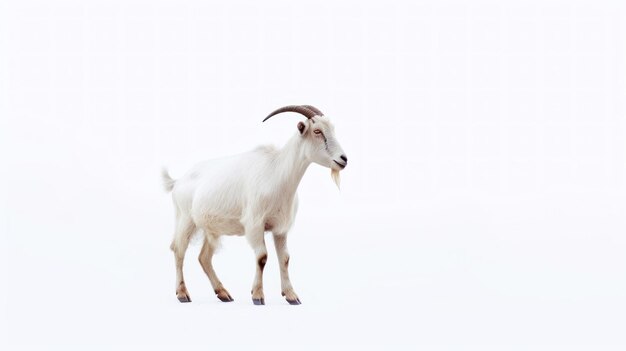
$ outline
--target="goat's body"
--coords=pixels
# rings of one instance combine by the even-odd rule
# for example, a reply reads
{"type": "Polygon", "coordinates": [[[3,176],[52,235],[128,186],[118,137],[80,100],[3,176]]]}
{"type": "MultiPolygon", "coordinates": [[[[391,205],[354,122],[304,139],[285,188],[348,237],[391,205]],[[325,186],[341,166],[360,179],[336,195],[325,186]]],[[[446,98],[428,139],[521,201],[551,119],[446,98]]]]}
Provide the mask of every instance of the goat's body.
{"type": "Polygon", "coordinates": [[[186,174],[175,182],[172,193],[179,220],[191,220],[196,228],[204,231],[205,235],[219,236],[224,235],[245,235],[245,227],[242,221],[245,215],[253,218],[246,218],[249,222],[262,223],[265,230],[286,233],[293,223],[297,209],[297,193],[285,193],[276,187],[275,168],[279,152],[275,147],[263,146],[249,152],[229,157],[205,161],[195,166],[186,174]]]}

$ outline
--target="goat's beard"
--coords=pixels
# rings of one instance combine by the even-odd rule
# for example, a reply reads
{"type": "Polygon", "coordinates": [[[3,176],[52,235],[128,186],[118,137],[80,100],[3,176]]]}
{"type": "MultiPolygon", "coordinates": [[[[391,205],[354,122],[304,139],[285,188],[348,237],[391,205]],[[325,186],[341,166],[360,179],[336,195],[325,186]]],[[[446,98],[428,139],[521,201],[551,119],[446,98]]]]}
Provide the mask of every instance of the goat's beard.
{"type": "Polygon", "coordinates": [[[334,182],[338,188],[339,190],[340,188],[340,173],[338,170],[332,169],[331,170],[331,177],[334,182]]]}

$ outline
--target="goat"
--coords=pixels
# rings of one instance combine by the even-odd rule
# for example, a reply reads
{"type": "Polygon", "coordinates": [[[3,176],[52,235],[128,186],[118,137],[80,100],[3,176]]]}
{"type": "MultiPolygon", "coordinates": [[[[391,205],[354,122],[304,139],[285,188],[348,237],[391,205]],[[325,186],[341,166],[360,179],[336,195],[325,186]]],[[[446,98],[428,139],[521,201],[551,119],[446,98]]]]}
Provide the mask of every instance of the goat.
{"type": "Polygon", "coordinates": [[[198,164],[179,180],[173,180],[164,168],[162,175],[165,189],[172,192],[176,215],[175,235],[170,248],[174,252],[176,267],[176,296],[180,302],[191,302],[183,277],[183,261],[190,239],[197,230],[203,231],[204,239],[199,258],[200,263],[210,282],[218,299],[225,303],[234,300],[219,280],[212,266],[212,257],[222,235],[244,235],[254,251],[256,263],[256,272],[251,292],[254,305],[264,305],[264,298],[262,278],[267,256],[264,235],[267,230],[272,232],[280,268],[282,294],[289,304],[296,305],[301,303],[291,284],[288,271],[289,255],[287,248],[287,235],[294,221],[298,205],[296,190],[308,166],[314,163],[330,168],[333,180],[339,187],[339,172],[347,166],[347,158],[335,137],[334,128],[329,119],[315,107],[308,105],[290,105],[276,110],[267,116],[262,122],[277,114],[285,112],[297,112],[308,119],[297,123],[297,132],[280,150],[270,146],[262,146],[248,152],[228,157],[206,161],[198,164]]]}

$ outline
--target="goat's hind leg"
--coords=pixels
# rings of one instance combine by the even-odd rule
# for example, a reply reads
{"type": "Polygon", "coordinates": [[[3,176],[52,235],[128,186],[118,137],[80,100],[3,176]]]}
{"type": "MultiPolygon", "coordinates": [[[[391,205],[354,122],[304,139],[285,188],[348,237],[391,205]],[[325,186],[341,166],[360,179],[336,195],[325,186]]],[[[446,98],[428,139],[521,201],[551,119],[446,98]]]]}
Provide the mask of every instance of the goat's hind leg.
{"type": "Polygon", "coordinates": [[[176,268],[176,296],[180,302],[191,302],[190,296],[185,285],[183,273],[183,266],[185,254],[189,244],[190,239],[196,229],[196,227],[190,218],[179,217],[177,220],[176,230],[174,238],[170,248],[174,252],[176,268]]]}
{"type": "Polygon", "coordinates": [[[200,253],[198,259],[211,284],[218,299],[224,302],[230,302],[234,301],[217,276],[212,265],[212,258],[217,245],[217,238],[213,236],[209,233],[205,233],[204,242],[200,253]]]}

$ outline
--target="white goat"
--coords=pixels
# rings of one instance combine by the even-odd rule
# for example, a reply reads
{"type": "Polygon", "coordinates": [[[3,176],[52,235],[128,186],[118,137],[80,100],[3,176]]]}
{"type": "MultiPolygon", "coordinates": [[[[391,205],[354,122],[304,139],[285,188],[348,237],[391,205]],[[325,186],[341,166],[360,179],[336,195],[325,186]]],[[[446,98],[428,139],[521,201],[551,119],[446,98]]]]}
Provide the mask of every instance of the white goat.
{"type": "Polygon", "coordinates": [[[282,294],[290,304],[301,304],[291,284],[288,273],[289,255],[287,249],[287,234],[293,223],[297,210],[297,188],[308,166],[313,162],[331,169],[332,178],[339,186],[339,171],[347,166],[347,158],[335,137],[334,128],[329,119],[313,106],[305,105],[297,106],[293,105],[281,108],[273,112],[262,121],[282,112],[296,112],[308,117],[306,121],[297,123],[297,132],[281,150],[267,145],[245,153],[229,157],[201,162],[181,178],[174,181],[164,169],[163,178],[166,190],[173,191],[173,198],[176,211],[176,228],[171,248],[175,255],[176,269],[176,294],[179,302],[191,302],[190,297],[185,285],[182,271],[184,256],[191,237],[199,229],[203,231],[204,241],[199,258],[200,264],[208,277],[216,295],[222,302],[234,301],[218,278],[212,266],[212,257],[221,235],[245,235],[254,251],[256,260],[256,273],[251,291],[253,304],[264,305],[262,276],[267,257],[264,234],[267,230],[272,232],[280,268],[282,294]]]}

